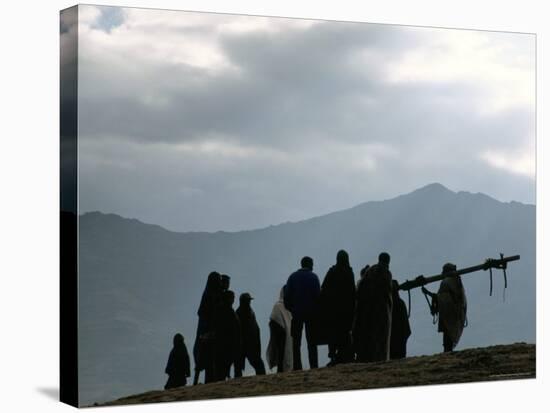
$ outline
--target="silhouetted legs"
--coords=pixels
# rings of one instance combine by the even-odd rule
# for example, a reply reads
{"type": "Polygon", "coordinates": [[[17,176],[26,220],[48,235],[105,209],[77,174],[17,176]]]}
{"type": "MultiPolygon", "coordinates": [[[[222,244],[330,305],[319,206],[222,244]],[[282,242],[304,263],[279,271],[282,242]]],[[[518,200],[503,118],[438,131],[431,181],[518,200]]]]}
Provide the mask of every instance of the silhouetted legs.
{"type": "Polygon", "coordinates": [[[202,369],[201,365],[200,356],[200,343],[199,334],[197,331],[197,336],[194,343],[193,350],[194,359],[195,365],[194,374],[193,385],[197,385],[199,382],[200,373],[202,369]]]}
{"type": "Polygon", "coordinates": [[[202,356],[205,369],[205,383],[209,383],[217,381],[218,377],[217,368],[216,363],[217,365],[217,360],[215,359],[216,355],[214,349],[214,344],[212,340],[210,340],[205,343],[204,350],[204,355],[202,356]]]}
{"type": "Polygon", "coordinates": [[[237,368],[235,369],[236,373],[235,377],[241,377],[245,366],[245,360],[247,360],[254,369],[256,375],[262,375],[266,374],[266,371],[264,363],[259,353],[250,353],[248,354],[244,354],[241,359],[239,365],[239,375],[237,375],[237,368]]]}
{"type": "Polygon", "coordinates": [[[286,334],[285,329],[275,322],[271,320],[269,323],[270,333],[271,338],[274,342],[274,346],[276,350],[277,360],[277,372],[280,373],[284,371],[284,362],[286,346],[286,334]]]}
{"type": "Polygon", "coordinates": [[[234,366],[234,376],[235,378],[240,377],[242,377],[242,373],[244,369],[244,363],[241,365],[237,365],[237,363],[235,363],[234,366]]]}
{"type": "Polygon", "coordinates": [[[334,365],[340,363],[347,363],[353,361],[353,353],[350,333],[345,333],[340,335],[335,342],[329,343],[328,347],[329,349],[328,357],[331,359],[329,366],[334,365]]]}
{"type": "Polygon", "coordinates": [[[266,371],[264,363],[259,354],[254,357],[247,357],[247,358],[249,362],[255,370],[256,374],[258,375],[262,375],[266,374],[266,371]]]}
{"type": "Polygon", "coordinates": [[[306,338],[308,350],[308,356],[310,368],[318,368],[318,356],[317,347],[314,341],[311,323],[312,322],[295,319],[293,317],[291,325],[291,334],[293,338],[293,370],[302,370],[301,353],[301,347],[302,331],[305,325],[306,338]]]}
{"type": "Polygon", "coordinates": [[[195,385],[199,384],[199,382],[200,370],[196,368],[194,371],[194,376],[193,385],[195,385]]]}
{"type": "Polygon", "coordinates": [[[328,356],[330,360],[330,361],[327,365],[327,366],[331,366],[336,364],[336,360],[337,346],[335,343],[329,343],[328,346],[328,356]]]}
{"type": "Polygon", "coordinates": [[[281,350],[278,355],[277,360],[277,372],[280,373],[284,372],[284,362],[286,347],[286,337],[283,335],[277,338],[278,342],[279,349],[281,349],[281,350]]]}
{"type": "Polygon", "coordinates": [[[443,334],[443,342],[444,352],[451,352],[453,349],[453,345],[452,341],[445,331],[443,334]]]}

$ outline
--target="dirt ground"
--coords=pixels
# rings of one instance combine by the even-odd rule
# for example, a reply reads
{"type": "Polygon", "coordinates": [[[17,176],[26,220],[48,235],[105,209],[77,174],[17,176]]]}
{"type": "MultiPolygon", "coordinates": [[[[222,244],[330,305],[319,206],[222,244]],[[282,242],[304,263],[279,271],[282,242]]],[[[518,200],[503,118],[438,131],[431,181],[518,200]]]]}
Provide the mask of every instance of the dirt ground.
{"type": "Polygon", "coordinates": [[[176,401],[213,399],[303,393],[406,386],[498,380],[536,378],[536,348],[534,344],[517,343],[515,344],[478,348],[437,355],[412,357],[401,360],[373,363],[356,363],[309,370],[238,378],[222,382],[189,386],[163,391],[152,391],[119,399],[102,405],[119,405],[176,401]]]}

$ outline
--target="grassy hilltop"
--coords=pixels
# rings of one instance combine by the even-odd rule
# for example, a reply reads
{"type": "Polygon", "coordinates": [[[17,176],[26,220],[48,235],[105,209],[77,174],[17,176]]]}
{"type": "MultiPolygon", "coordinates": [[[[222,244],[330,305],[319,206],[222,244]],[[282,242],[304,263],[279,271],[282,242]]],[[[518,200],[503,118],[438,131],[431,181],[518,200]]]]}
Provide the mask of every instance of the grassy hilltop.
{"type": "Polygon", "coordinates": [[[428,356],[420,356],[386,362],[368,363],[357,363],[293,372],[244,377],[223,382],[182,387],[165,391],[152,391],[119,399],[102,405],[117,405],[179,401],[274,395],[394,387],[514,379],[536,378],[536,348],[534,344],[517,343],[515,344],[477,348],[428,356]]]}

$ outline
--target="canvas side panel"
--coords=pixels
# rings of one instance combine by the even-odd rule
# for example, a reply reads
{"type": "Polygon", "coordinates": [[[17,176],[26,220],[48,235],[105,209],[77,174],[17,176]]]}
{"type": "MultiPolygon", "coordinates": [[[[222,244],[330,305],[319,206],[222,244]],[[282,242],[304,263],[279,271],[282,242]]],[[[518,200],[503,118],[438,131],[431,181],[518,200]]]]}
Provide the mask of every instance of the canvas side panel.
{"type": "Polygon", "coordinates": [[[77,98],[78,86],[78,6],[60,11],[60,401],[78,407],[78,286],[77,233],[78,196],[77,167],[78,158],[77,147],[78,113],[77,98]]]}

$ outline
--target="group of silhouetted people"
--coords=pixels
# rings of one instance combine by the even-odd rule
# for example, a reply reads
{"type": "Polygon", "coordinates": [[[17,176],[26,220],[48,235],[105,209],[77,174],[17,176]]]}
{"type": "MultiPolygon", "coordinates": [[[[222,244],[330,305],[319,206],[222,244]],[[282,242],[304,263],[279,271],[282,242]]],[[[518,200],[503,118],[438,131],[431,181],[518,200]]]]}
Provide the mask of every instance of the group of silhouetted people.
{"type": "MultiPolygon", "coordinates": [[[[280,372],[302,369],[301,346],[304,334],[310,368],[318,368],[318,345],[328,345],[329,366],[342,363],[382,361],[406,357],[407,340],[411,334],[406,305],[399,296],[399,284],[393,279],[389,269],[390,255],[385,252],[380,253],[377,264],[365,266],[360,273],[360,279],[357,284],[347,251],[341,250],[337,252],[336,263],[328,271],[322,283],[313,271],[313,258],[302,257],[300,268],[289,276],[274,305],[269,320],[270,337],[266,354],[267,366],[280,372]]],[[[194,384],[198,384],[200,373],[204,370],[204,383],[222,381],[231,377],[231,366],[234,370],[234,377],[241,377],[247,360],[257,375],[265,374],[266,370],[261,355],[260,329],[251,306],[252,296],[248,293],[241,293],[237,310],[233,309],[235,294],[230,289],[230,277],[213,271],[208,277],[198,311],[198,325],[193,351],[195,365],[194,384]]],[[[432,314],[439,314],[439,331],[443,332],[444,351],[451,351],[458,343],[466,318],[466,299],[460,276],[444,278],[436,295],[423,288],[423,292],[432,298],[431,308],[432,314]]],[[[189,357],[181,334],[176,334],[166,369],[169,378],[165,388],[183,386],[190,375],[189,357]]],[[[443,272],[452,272],[456,267],[449,263],[444,266],[443,272]]]]}
{"type": "Polygon", "coordinates": [[[406,356],[406,343],[411,333],[405,304],[399,297],[396,283],[392,282],[392,275],[389,270],[390,256],[386,253],[380,254],[378,263],[364,268],[361,272],[361,278],[356,286],[354,273],[349,263],[349,257],[346,251],[340,250],[337,254],[336,263],[330,268],[321,285],[318,276],[313,272],[313,260],[309,257],[304,257],[301,261],[301,268],[290,276],[285,287],[284,304],[291,314],[291,334],[293,346],[293,370],[302,370],[300,350],[303,332],[305,331],[310,369],[318,367],[317,345],[328,345],[329,366],[355,361],[362,362],[382,361],[391,358],[402,358],[406,356]]]}
{"type": "Polygon", "coordinates": [[[199,321],[193,351],[195,365],[194,384],[198,384],[200,372],[204,371],[204,382],[223,381],[231,376],[231,368],[233,367],[234,377],[241,377],[247,359],[258,374],[265,374],[265,367],[261,357],[260,330],[256,320],[255,314],[251,306],[252,296],[248,293],[240,294],[239,306],[235,312],[233,308],[236,294],[230,289],[230,279],[228,275],[213,272],[209,274],[206,286],[202,296],[198,312],[199,321]]]}

